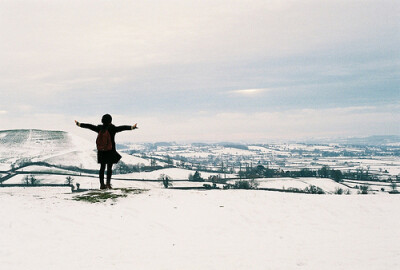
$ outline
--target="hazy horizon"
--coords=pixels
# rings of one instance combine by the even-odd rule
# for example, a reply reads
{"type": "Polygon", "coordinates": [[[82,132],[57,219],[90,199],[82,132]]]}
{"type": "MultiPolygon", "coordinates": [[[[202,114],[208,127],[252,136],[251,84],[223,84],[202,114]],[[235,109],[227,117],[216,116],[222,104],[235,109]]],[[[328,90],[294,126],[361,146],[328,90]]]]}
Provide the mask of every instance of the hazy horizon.
{"type": "Polygon", "coordinates": [[[0,129],[39,129],[62,130],[88,138],[93,136],[90,131],[77,128],[73,121],[98,124],[103,114],[111,113],[115,125],[138,123],[139,129],[130,133],[126,132],[119,135],[117,141],[149,142],[164,141],[244,141],[297,140],[311,138],[364,137],[374,135],[400,135],[400,91],[399,87],[400,63],[400,23],[398,19],[400,4],[395,0],[375,1],[371,0],[297,1],[260,0],[240,1],[213,0],[197,1],[186,0],[133,2],[119,1],[72,1],[64,2],[23,0],[19,1],[1,1],[0,6],[0,59],[3,64],[0,68],[0,129]]]}
{"type": "MultiPolygon", "coordinates": [[[[381,135],[377,134],[368,136],[354,136],[332,137],[309,137],[294,139],[281,139],[251,140],[174,140],[153,141],[149,140],[145,141],[131,140],[124,140],[121,136],[121,132],[117,137],[117,143],[122,145],[131,143],[144,144],[170,143],[180,145],[201,143],[208,144],[219,144],[226,145],[231,144],[235,145],[268,144],[294,144],[298,143],[303,144],[319,144],[323,145],[334,144],[344,144],[367,145],[379,145],[383,143],[388,144],[394,144],[396,145],[400,143],[400,135],[381,135]]],[[[76,132],[70,132],[63,130],[41,129],[12,129],[8,130],[0,130],[0,133],[12,131],[26,131],[31,130],[49,132],[65,132],[70,134],[73,136],[77,136],[86,140],[90,144],[95,141],[97,135],[90,131],[85,133],[79,134],[76,132]]],[[[128,135],[127,137],[133,137],[128,135]]]]}

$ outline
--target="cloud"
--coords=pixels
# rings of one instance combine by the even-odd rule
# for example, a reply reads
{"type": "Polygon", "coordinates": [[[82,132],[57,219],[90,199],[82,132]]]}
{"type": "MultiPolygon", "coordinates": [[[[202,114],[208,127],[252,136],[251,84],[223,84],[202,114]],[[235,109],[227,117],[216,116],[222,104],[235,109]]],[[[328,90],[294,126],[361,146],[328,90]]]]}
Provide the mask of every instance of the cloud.
{"type": "Polygon", "coordinates": [[[313,105],[320,107],[349,106],[348,108],[338,108],[337,115],[348,114],[344,121],[358,120],[368,112],[376,114],[379,110],[358,107],[392,102],[396,99],[398,70],[393,51],[397,52],[400,37],[397,33],[397,11],[393,0],[338,1],[305,1],[255,0],[241,1],[213,0],[195,1],[187,0],[161,1],[100,1],[70,0],[67,5],[60,2],[44,5],[42,1],[1,1],[0,6],[0,31],[7,41],[0,44],[0,77],[0,107],[17,121],[3,125],[24,128],[27,124],[45,128],[61,128],[71,122],[60,116],[75,114],[87,119],[106,110],[121,115],[137,115],[145,125],[136,138],[143,140],[206,138],[224,139],[231,134],[235,139],[269,136],[276,130],[288,135],[305,133],[302,129],[292,132],[298,124],[289,121],[307,115],[312,119],[320,119],[319,113],[327,113],[335,123],[332,111],[301,111],[313,105]],[[37,116],[41,113],[58,114],[50,124],[37,116]],[[241,131],[229,128],[238,122],[245,128],[241,131]],[[234,110],[238,114],[234,120],[228,115],[234,110]],[[197,121],[208,128],[202,129],[197,125],[197,121]]]}
{"type": "Polygon", "coordinates": [[[0,110],[0,114],[7,114],[8,112],[4,110],[0,110]]]}
{"type": "Polygon", "coordinates": [[[390,17],[395,21],[396,15],[389,2],[377,3],[370,1],[333,1],[329,3],[314,1],[293,1],[283,4],[279,1],[254,0],[250,1],[177,1],[173,3],[162,1],[129,2],[116,0],[95,2],[91,1],[70,1],[69,5],[59,4],[48,6],[36,1],[9,1],[0,5],[1,10],[7,10],[0,18],[0,30],[7,39],[7,43],[1,44],[0,60],[9,64],[6,68],[11,71],[27,72],[37,70],[44,73],[57,70],[59,72],[73,69],[149,67],[153,65],[168,64],[209,62],[267,58],[291,55],[322,48],[334,48],[338,44],[354,42],[375,34],[390,33],[390,17]]]}

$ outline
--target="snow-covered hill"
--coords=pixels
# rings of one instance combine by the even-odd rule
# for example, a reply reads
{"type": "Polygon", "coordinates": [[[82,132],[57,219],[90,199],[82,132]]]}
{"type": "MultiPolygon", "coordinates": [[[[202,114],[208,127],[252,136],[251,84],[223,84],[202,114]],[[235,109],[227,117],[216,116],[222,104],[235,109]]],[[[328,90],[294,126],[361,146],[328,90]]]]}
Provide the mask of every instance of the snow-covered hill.
{"type": "MultiPolygon", "coordinates": [[[[9,130],[5,131],[0,131],[0,170],[8,170],[14,165],[29,162],[45,162],[52,165],[71,166],[87,169],[98,169],[97,158],[96,156],[95,143],[88,141],[73,134],[61,131],[35,130],[9,130]]],[[[148,165],[149,161],[145,159],[134,157],[126,154],[122,154],[124,163],[135,165],[140,164],[148,165]]]]}
{"type": "Polygon", "coordinates": [[[1,158],[0,163],[3,169],[8,169],[12,166],[28,162],[45,162],[56,165],[61,164],[68,166],[80,166],[84,168],[94,168],[96,164],[95,159],[95,153],[93,150],[93,144],[82,139],[62,131],[34,130],[11,130],[7,131],[0,131],[0,152],[1,158]]]}

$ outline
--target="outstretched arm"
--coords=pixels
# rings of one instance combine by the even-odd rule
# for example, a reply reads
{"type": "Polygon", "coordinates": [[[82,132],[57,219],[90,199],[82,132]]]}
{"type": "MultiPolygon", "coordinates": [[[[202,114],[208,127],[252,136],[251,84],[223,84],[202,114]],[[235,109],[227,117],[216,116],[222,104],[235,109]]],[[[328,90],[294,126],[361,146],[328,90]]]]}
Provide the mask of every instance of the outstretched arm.
{"type": "Polygon", "coordinates": [[[132,126],[127,125],[121,126],[116,127],[116,132],[120,132],[126,130],[133,130],[138,128],[137,125],[137,123],[132,126]]]}
{"type": "Polygon", "coordinates": [[[91,124],[89,124],[81,123],[75,120],[76,125],[82,128],[86,128],[91,130],[95,132],[99,132],[99,131],[98,127],[91,124]]]}

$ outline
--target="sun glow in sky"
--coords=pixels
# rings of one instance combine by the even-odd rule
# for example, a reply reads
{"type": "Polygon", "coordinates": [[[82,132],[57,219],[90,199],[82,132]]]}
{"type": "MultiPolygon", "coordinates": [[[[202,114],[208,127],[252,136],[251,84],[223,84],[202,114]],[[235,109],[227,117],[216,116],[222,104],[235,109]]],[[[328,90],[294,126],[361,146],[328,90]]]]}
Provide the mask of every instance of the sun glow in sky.
{"type": "Polygon", "coordinates": [[[99,123],[102,115],[108,113],[113,115],[115,124],[132,124],[137,122],[140,128],[133,134],[121,134],[121,141],[267,141],[271,139],[296,139],[314,137],[358,136],[400,134],[400,50],[400,2],[395,0],[346,0],[307,1],[249,0],[243,1],[211,0],[87,1],[22,1],[0,1],[0,129],[29,128],[63,130],[87,136],[86,132],[75,128],[74,121],[99,123]]]}
{"type": "Polygon", "coordinates": [[[243,89],[241,90],[237,90],[231,91],[232,93],[245,96],[256,96],[258,94],[262,94],[260,93],[270,90],[268,89],[243,89]]]}

